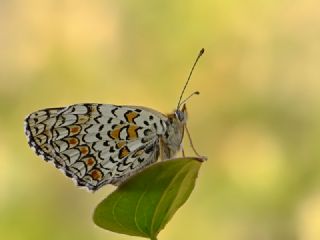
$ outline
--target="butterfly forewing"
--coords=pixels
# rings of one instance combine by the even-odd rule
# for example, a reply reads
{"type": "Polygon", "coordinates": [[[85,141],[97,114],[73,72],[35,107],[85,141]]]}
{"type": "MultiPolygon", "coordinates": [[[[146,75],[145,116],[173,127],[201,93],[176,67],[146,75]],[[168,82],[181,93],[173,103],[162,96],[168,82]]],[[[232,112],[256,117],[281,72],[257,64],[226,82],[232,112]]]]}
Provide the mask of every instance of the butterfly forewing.
{"type": "Polygon", "coordinates": [[[149,109],[130,106],[118,106],[106,104],[78,104],[63,108],[57,108],[40,110],[29,115],[25,120],[26,128],[26,134],[28,138],[30,146],[35,149],[35,152],[46,160],[51,161],[59,168],[63,169],[66,175],[75,179],[78,185],[87,187],[91,190],[95,190],[108,183],[118,184],[129,176],[145,166],[157,160],[159,151],[159,137],[165,133],[166,129],[166,117],[158,112],[149,109]]]}

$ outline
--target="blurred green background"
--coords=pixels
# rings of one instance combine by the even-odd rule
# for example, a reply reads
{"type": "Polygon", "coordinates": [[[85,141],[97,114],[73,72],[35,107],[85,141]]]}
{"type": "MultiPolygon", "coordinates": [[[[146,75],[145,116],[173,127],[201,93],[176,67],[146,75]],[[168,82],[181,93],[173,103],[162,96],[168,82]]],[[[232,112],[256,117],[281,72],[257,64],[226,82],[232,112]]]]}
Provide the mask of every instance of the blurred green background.
{"type": "MultiPolygon", "coordinates": [[[[315,0],[295,1],[237,1],[233,0],[143,1],[96,0],[92,1],[71,0],[67,1],[0,0],[0,237],[7,240],[34,239],[107,239],[114,240],[137,239],[102,230],[94,225],[91,218],[94,207],[115,188],[110,185],[93,194],[78,188],[59,171],[36,156],[29,148],[23,132],[23,120],[26,115],[38,109],[87,102],[144,105],[165,113],[173,110],[195,57],[203,46],[206,52],[196,69],[186,93],[198,90],[202,93],[188,102],[189,127],[198,150],[210,159],[202,166],[195,190],[188,201],[159,235],[159,239],[280,240],[320,240],[320,234],[320,38],[320,2],[315,0]]],[[[187,153],[193,154],[185,143],[187,153]]]]}

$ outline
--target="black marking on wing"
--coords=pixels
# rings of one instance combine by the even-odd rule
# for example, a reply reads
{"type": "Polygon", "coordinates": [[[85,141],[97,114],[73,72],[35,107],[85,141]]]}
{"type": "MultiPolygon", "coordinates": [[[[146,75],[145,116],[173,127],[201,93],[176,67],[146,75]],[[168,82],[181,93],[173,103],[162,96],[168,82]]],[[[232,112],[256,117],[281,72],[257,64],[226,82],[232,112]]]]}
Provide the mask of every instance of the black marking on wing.
{"type": "Polygon", "coordinates": [[[148,146],[145,148],[145,153],[149,154],[154,151],[154,145],[153,144],[148,146]]]}
{"type": "MultiPolygon", "coordinates": [[[[100,133],[100,132],[96,134],[96,137],[100,140],[102,140],[103,139],[100,133]]],[[[103,126],[103,125],[102,124],[102,126],[103,126]]]]}
{"type": "Polygon", "coordinates": [[[113,117],[117,118],[117,115],[115,113],[116,110],[118,110],[118,107],[115,106],[115,108],[111,110],[111,113],[115,116],[113,117]]]}

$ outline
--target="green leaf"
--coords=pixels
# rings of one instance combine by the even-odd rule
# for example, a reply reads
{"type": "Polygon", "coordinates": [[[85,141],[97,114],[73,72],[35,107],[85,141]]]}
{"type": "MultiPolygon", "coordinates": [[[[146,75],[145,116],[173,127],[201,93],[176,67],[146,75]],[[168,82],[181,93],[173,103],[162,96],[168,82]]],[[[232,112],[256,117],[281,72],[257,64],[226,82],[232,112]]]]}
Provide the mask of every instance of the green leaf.
{"type": "Polygon", "coordinates": [[[203,159],[197,158],[181,158],[157,163],[145,169],[141,172],[133,176],[121,185],[98,205],[95,210],[93,218],[95,224],[105,229],[119,233],[156,239],[158,234],[165,226],[174,214],[185,202],[188,198],[194,187],[200,166],[203,159]]]}

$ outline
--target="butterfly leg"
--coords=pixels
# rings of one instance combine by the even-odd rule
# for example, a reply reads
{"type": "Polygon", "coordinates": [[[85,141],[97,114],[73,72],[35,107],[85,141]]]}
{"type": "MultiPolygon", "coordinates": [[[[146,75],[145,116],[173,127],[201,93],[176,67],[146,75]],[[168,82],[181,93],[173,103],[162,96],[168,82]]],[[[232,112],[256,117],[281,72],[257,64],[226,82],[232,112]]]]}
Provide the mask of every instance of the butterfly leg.
{"type": "Polygon", "coordinates": [[[185,153],[182,143],[181,145],[181,149],[182,157],[185,158],[185,153]]]}
{"type": "Polygon", "coordinates": [[[186,125],[185,126],[186,131],[189,141],[190,145],[194,152],[197,156],[197,157],[201,158],[205,158],[206,160],[206,157],[201,156],[196,150],[194,146],[192,141],[191,136],[186,125]]]}

